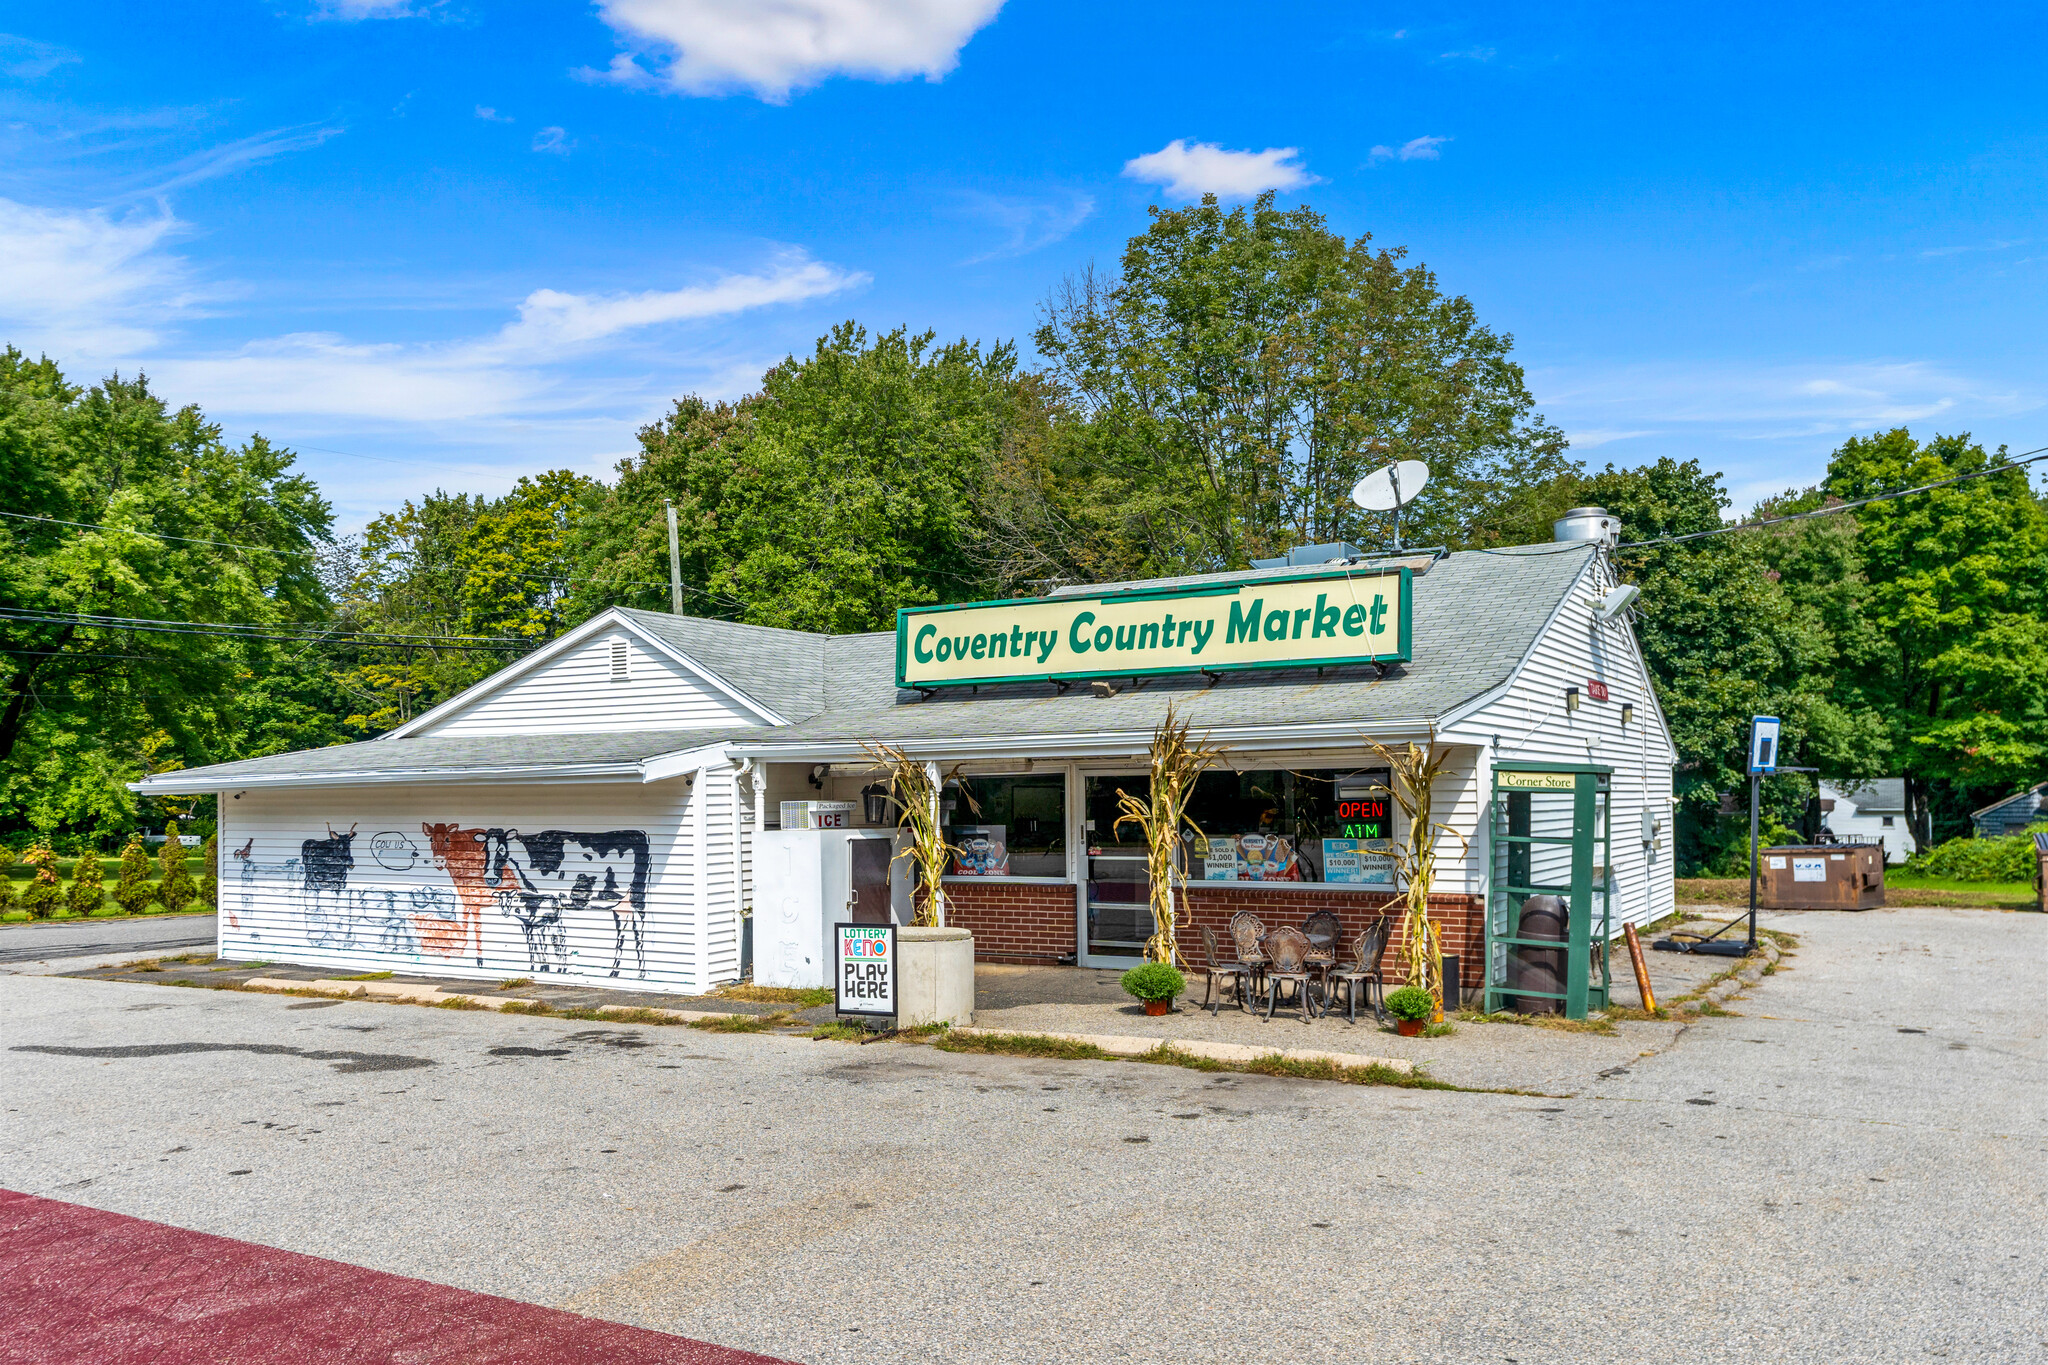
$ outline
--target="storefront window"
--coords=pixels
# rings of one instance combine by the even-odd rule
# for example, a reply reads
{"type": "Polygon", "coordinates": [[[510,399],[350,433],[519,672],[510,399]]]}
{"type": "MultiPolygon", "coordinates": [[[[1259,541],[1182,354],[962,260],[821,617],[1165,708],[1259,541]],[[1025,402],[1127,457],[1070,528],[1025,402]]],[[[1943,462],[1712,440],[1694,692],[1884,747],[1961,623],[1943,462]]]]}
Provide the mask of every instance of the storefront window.
{"type": "Polygon", "coordinates": [[[948,787],[943,798],[944,838],[955,847],[950,876],[1066,878],[1065,777],[1061,773],[963,778],[948,787]]]}
{"type": "MultiPolygon", "coordinates": [[[[1188,800],[1188,879],[1192,881],[1306,882],[1390,887],[1397,882],[1392,858],[1394,825],[1387,770],[1283,770],[1213,771],[1202,774],[1188,800]]],[[[1142,798],[1150,793],[1144,776],[1088,778],[1086,808],[1091,881],[1135,884],[1118,890],[1118,903],[1141,903],[1146,899],[1142,838],[1135,824],[1116,829],[1118,787],[1142,798]],[[1137,858],[1127,877],[1103,863],[1126,861],[1137,858]]]]}

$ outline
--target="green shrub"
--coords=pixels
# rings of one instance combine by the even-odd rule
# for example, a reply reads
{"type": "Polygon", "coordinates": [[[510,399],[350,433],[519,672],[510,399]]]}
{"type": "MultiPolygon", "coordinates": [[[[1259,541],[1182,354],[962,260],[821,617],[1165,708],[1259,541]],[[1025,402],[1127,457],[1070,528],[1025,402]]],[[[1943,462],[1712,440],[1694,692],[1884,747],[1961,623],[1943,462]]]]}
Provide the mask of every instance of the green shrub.
{"type": "Polygon", "coordinates": [[[37,919],[51,919],[62,902],[62,895],[56,872],[57,857],[47,844],[39,842],[31,847],[21,858],[21,863],[34,869],[34,874],[28,887],[21,893],[19,905],[37,919]]]}
{"type": "Polygon", "coordinates": [[[184,910],[198,894],[197,887],[186,866],[188,856],[180,837],[176,822],[172,821],[166,825],[166,837],[158,858],[160,874],[157,896],[168,911],[176,912],[184,910]]]}
{"type": "Polygon", "coordinates": [[[2038,865],[2031,833],[1994,838],[1959,837],[1915,855],[1906,865],[1906,872],[1931,878],[1975,882],[2032,882],[2038,865]]]}
{"type": "Polygon", "coordinates": [[[130,838],[121,855],[118,879],[112,897],[124,913],[134,915],[145,914],[157,895],[150,879],[150,861],[143,838],[138,832],[130,838]]]}
{"type": "Polygon", "coordinates": [[[11,913],[17,909],[17,898],[12,886],[12,878],[5,875],[0,875],[0,915],[11,913]]]}
{"type": "Polygon", "coordinates": [[[1186,992],[1187,983],[1181,972],[1168,963],[1149,962],[1128,970],[1121,977],[1122,988],[1129,994],[1143,1001],[1170,1000],[1186,992]]]}
{"type": "Polygon", "coordinates": [[[1385,998],[1384,1004],[1387,1011],[1398,1019],[1414,1021],[1432,1019],[1437,1010],[1436,1001],[1429,991],[1417,986],[1407,985],[1390,992],[1385,998]]]}
{"type": "Polygon", "coordinates": [[[202,866],[197,899],[206,909],[218,910],[218,835],[209,835],[202,848],[200,858],[202,866]]]}
{"type": "Polygon", "coordinates": [[[67,894],[67,908],[75,917],[86,917],[98,911],[104,904],[106,897],[104,864],[96,851],[89,850],[79,855],[74,865],[73,879],[67,894]]]}

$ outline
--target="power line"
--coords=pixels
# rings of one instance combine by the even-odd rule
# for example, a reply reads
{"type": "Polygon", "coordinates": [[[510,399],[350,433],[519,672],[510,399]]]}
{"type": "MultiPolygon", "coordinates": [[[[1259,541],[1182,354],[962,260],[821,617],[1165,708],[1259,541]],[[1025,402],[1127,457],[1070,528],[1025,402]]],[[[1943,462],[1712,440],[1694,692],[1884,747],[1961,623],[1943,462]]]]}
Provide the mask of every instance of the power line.
{"type": "Polygon", "coordinates": [[[470,636],[427,636],[377,632],[362,632],[347,628],[315,628],[269,627],[230,623],[168,622],[134,618],[100,617],[0,610],[0,620],[43,625],[65,625],[89,629],[204,636],[264,643],[317,645],[322,644],[348,645],[363,648],[422,648],[466,652],[493,652],[509,648],[526,651],[534,642],[509,638],[470,636]]]}
{"type": "Polygon", "coordinates": [[[2018,468],[2048,458],[2048,447],[2040,447],[1998,464],[1927,484],[1797,513],[1736,523],[1706,531],[1619,544],[1618,550],[1684,542],[1729,533],[1844,512],[1876,503],[1894,500],[2018,468]]]}
{"type": "Polygon", "coordinates": [[[296,549],[285,549],[273,546],[259,546],[182,536],[161,532],[128,527],[117,527],[91,523],[83,523],[43,516],[0,511],[0,516],[18,520],[137,535],[163,540],[168,540],[276,554],[309,553],[314,552],[311,546],[296,549]]]}

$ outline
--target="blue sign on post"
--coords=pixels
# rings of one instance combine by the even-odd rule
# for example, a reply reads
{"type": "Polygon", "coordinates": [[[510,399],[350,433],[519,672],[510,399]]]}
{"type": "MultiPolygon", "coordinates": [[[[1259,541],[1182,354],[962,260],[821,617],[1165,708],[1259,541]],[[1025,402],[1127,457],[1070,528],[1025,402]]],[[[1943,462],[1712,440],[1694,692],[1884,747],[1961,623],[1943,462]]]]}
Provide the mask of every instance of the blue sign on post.
{"type": "Polygon", "coordinates": [[[1778,767],[1780,722],[1779,717],[1757,716],[1753,718],[1749,749],[1749,773],[1754,776],[1774,774],[1778,767]]]}

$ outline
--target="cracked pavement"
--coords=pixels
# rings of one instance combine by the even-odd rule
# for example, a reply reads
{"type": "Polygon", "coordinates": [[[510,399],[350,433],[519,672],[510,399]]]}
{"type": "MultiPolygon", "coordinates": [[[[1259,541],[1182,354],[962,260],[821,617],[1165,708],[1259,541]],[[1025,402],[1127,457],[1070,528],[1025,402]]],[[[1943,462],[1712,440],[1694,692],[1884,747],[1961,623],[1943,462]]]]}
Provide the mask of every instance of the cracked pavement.
{"type": "MultiPolygon", "coordinates": [[[[1803,940],[1785,969],[1644,1057],[1615,1059],[1610,1037],[1550,1034],[1545,1056],[1579,1063],[1569,1099],[1355,1087],[1117,1062],[1065,1062],[424,1009],[21,975],[0,978],[0,1137],[10,1188],[809,1362],[1252,1359],[1554,1362],[1657,1357],[1693,1361],[2048,1361],[2048,1060],[2040,1009],[2048,918],[1976,910],[1889,910],[1772,917],[1803,940]]],[[[1462,1042],[1536,1031],[1468,1025],[1462,1042]]]]}

